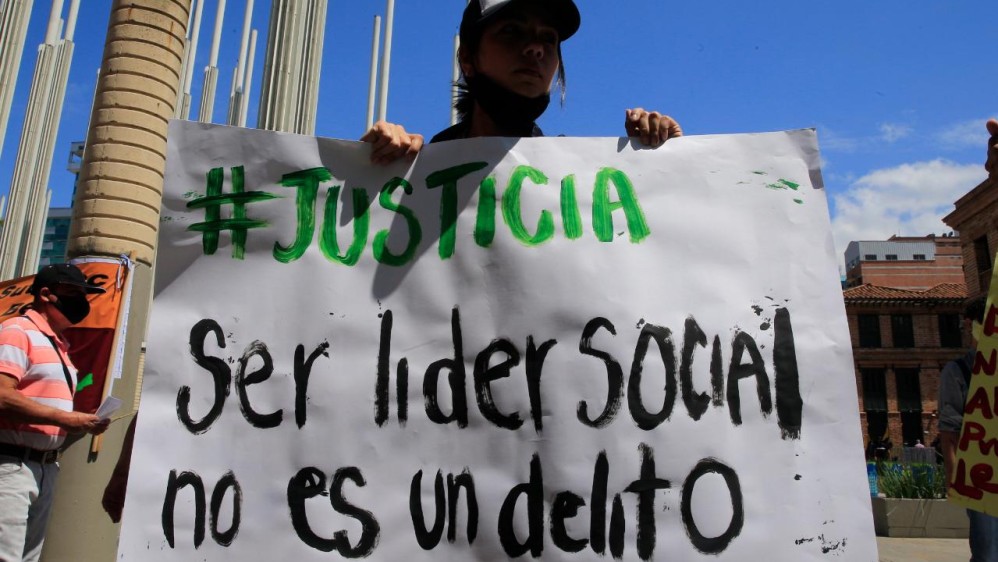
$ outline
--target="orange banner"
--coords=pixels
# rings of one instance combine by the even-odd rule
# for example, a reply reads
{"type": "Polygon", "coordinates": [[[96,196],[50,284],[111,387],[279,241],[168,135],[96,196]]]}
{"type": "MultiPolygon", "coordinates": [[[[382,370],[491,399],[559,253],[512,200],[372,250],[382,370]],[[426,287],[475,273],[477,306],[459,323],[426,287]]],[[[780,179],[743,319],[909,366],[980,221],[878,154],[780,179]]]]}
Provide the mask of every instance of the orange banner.
{"type": "MultiPolygon", "coordinates": [[[[98,328],[115,330],[127,273],[127,267],[124,263],[92,262],[83,262],[76,264],[87,277],[88,281],[105,289],[106,293],[90,295],[91,313],[80,323],[73,328],[98,328]]],[[[0,282],[0,321],[22,314],[25,306],[32,302],[33,297],[28,291],[35,276],[27,276],[12,280],[0,282]]]]}

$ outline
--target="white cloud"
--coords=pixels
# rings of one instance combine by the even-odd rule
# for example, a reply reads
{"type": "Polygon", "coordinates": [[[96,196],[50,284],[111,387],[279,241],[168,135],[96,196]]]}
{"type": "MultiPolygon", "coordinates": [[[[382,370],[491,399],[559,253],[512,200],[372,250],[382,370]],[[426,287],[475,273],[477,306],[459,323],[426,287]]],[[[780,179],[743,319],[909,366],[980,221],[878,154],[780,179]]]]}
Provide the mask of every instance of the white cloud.
{"type": "Polygon", "coordinates": [[[884,123],[879,126],[879,129],[881,134],[880,138],[888,143],[892,143],[909,136],[912,130],[911,127],[903,124],[891,123],[884,123]]]}
{"type": "Polygon", "coordinates": [[[910,236],[922,236],[932,233],[940,233],[950,230],[940,219],[952,211],[954,202],[984,180],[985,172],[980,164],[958,164],[948,160],[936,159],[872,171],[852,182],[841,192],[832,196],[834,205],[833,234],[837,254],[841,258],[849,241],[874,240],[885,240],[894,234],[910,236]]]}
{"type": "Polygon", "coordinates": [[[953,149],[979,146],[983,152],[989,136],[985,127],[986,118],[967,120],[952,124],[939,132],[937,136],[940,142],[944,147],[953,149]]]}

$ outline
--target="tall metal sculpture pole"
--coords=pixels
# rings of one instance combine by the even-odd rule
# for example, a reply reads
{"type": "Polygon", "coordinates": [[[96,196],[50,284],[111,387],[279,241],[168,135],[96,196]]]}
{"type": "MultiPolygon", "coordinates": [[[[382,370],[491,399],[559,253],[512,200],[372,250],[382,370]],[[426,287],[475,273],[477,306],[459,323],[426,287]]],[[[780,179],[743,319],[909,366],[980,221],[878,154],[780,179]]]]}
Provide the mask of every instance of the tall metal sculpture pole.
{"type": "MultiPolygon", "coordinates": [[[[134,413],[135,406],[129,399],[135,396],[140,374],[140,359],[152,290],[152,267],[155,255],[163,186],[167,124],[174,112],[181,83],[180,71],[191,2],[187,0],[113,0],[102,65],[73,214],[68,251],[69,257],[133,255],[135,261],[122,378],[115,382],[115,394],[126,400],[122,414],[134,413]]],[[[73,560],[112,562],[116,555],[118,529],[101,507],[101,498],[119,456],[128,421],[113,423],[104,436],[101,451],[88,462],[90,439],[81,439],[64,454],[50,527],[42,558],[46,562],[73,560]]]]}
{"type": "Polygon", "coordinates": [[[0,233],[0,279],[7,279],[35,272],[27,266],[35,261],[28,254],[27,241],[30,237],[27,228],[39,223],[32,213],[32,202],[43,196],[47,185],[73,50],[72,38],[80,0],[72,0],[64,37],[60,38],[62,0],[53,0],[45,41],[39,48],[31,90],[10,189],[10,207],[0,233]]]}
{"type": "Polygon", "coordinates": [[[16,83],[33,0],[4,0],[0,5],[0,154],[2,151],[8,119],[13,100],[16,83]]]}
{"type": "Polygon", "coordinates": [[[242,98],[247,95],[244,91],[249,42],[251,31],[251,23],[254,0],[247,0],[245,12],[238,59],[232,83],[227,116],[227,124],[235,126],[242,126],[245,122],[245,118],[242,114],[243,105],[242,98]]]}
{"type": "Polygon", "coordinates": [[[193,16],[189,26],[189,40],[187,41],[182,69],[182,80],[181,97],[175,110],[175,116],[180,119],[189,119],[191,104],[191,87],[199,40],[200,30],[202,20],[204,0],[196,0],[196,5],[193,16]]]}
{"type": "Polygon", "coordinates": [[[314,135],[327,4],[327,0],[286,0],[279,2],[273,2],[270,14],[267,47],[265,55],[257,123],[257,128],[314,135]]]}
{"type": "Polygon", "coordinates": [[[218,0],[214,29],[209,57],[209,62],[204,71],[204,78],[202,88],[202,93],[198,117],[199,122],[212,123],[214,106],[218,77],[218,54],[224,16],[225,0],[218,0]]]}
{"type": "Polygon", "coordinates": [[[384,46],[382,57],[380,86],[379,87],[380,91],[378,117],[379,120],[386,120],[388,101],[389,80],[393,32],[394,12],[395,0],[387,0],[385,23],[384,46]]]}
{"type": "Polygon", "coordinates": [[[381,16],[375,15],[372,37],[371,61],[370,66],[369,89],[367,111],[365,125],[365,131],[369,130],[373,126],[376,105],[377,89],[377,74],[380,42],[381,22],[381,16]]]}

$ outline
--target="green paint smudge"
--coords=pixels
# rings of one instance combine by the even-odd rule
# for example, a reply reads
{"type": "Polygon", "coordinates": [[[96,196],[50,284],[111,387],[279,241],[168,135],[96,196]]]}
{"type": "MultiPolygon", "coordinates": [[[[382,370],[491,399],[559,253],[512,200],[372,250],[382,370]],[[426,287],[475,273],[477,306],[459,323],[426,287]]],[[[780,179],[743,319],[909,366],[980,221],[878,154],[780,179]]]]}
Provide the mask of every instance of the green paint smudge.
{"type": "Polygon", "coordinates": [[[753,174],[760,175],[767,175],[767,173],[763,171],[752,171],[753,174]]]}
{"type": "Polygon", "coordinates": [[[803,204],[803,200],[795,198],[794,201],[795,203],[799,204],[803,204]]]}
{"type": "Polygon", "coordinates": [[[76,392],[78,392],[92,385],[93,385],[93,373],[89,373],[79,381],[76,387],[76,392]]]}
{"type": "Polygon", "coordinates": [[[799,184],[783,179],[779,179],[778,182],[793,190],[798,190],[799,186],[799,184]]]}

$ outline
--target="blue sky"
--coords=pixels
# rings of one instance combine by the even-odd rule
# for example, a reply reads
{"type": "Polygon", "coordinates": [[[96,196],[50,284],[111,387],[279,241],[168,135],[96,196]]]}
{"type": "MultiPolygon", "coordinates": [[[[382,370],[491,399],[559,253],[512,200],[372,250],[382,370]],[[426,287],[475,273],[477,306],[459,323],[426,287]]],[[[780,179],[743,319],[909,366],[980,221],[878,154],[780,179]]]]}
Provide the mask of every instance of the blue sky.
{"type": "MultiPolygon", "coordinates": [[[[998,26],[994,22],[994,1],[840,0],[836,2],[743,1],[577,0],[583,18],[580,32],[563,45],[569,92],[563,108],[554,101],[540,123],[547,133],[575,136],[621,136],[624,109],[637,106],[664,111],[678,119],[687,134],[739,133],[817,127],[838,256],[850,240],[884,239],[893,234],[922,235],[947,231],[940,219],[952,209],[953,202],[984,179],[985,119],[998,115],[998,26]]],[[[448,124],[453,39],[465,0],[396,0],[388,119],[430,136],[448,124]]],[[[385,13],[385,0],[329,0],[317,128],[319,136],[355,139],[361,136],[365,117],[373,15],[385,13]]],[[[76,48],[50,176],[54,206],[69,205],[73,178],[65,169],[70,142],[84,139],[111,1],[83,0],[76,35],[76,48]]],[[[38,45],[42,41],[51,6],[48,0],[35,1],[0,163],[0,194],[8,191],[38,45]]],[[[224,121],[232,71],[237,59],[245,0],[227,0],[214,122],[224,121]]],[[[192,91],[197,108],[215,17],[216,0],[206,0],[192,91]]],[[[248,123],[254,125],[270,2],[257,0],[252,21],[260,33],[248,123]]]]}

